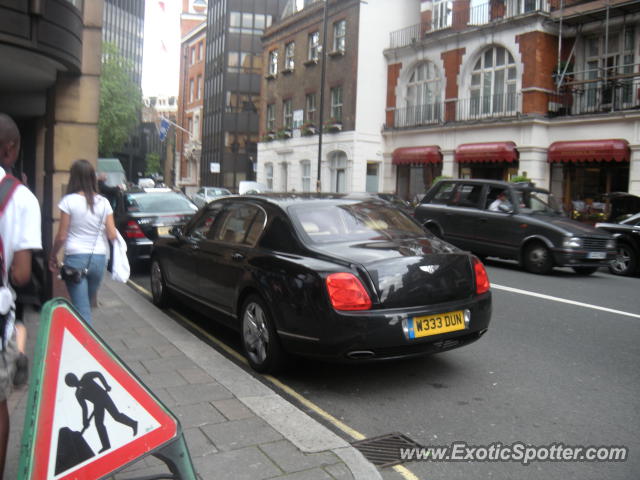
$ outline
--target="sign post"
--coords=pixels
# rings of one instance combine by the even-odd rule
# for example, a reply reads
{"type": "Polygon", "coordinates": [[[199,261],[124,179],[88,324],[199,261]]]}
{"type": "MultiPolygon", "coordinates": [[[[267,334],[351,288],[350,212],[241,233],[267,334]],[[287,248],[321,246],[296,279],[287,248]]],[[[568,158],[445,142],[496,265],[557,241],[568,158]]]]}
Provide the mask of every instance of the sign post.
{"type": "Polygon", "coordinates": [[[34,358],[21,446],[18,478],[22,480],[93,480],[106,478],[150,453],[165,462],[174,478],[182,480],[196,480],[196,476],[178,419],[171,413],[77,313],[66,300],[58,298],[47,302],[43,307],[34,358]]]}

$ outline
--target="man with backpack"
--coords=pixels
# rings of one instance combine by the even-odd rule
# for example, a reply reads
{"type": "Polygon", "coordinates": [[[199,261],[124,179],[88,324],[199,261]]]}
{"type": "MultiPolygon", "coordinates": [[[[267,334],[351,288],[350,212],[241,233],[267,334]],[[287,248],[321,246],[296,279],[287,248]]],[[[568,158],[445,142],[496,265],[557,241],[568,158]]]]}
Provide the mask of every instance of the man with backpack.
{"type": "MultiPolygon", "coordinates": [[[[31,275],[31,251],[41,249],[41,220],[40,209],[37,199],[26,186],[5,171],[11,169],[17,160],[20,149],[20,133],[14,121],[6,114],[0,112],[0,480],[3,476],[9,432],[9,416],[7,400],[14,382],[14,375],[19,362],[22,368],[26,367],[26,358],[16,344],[15,307],[15,294],[10,285],[21,286],[28,282],[31,275]]],[[[27,335],[25,330],[21,336],[27,335]]]]}

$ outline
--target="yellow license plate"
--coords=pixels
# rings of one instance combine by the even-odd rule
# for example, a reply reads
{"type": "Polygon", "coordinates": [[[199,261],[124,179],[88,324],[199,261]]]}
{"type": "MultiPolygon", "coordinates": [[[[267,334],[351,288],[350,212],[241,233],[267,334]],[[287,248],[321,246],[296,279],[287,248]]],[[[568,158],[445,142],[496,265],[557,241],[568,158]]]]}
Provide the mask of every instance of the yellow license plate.
{"type": "Polygon", "coordinates": [[[409,339],[418,338],[456,331],[465,329],[464,315],[463,311],[455,311],[440,314],[410,318],[408,322],[408,327],[409,339]]]}
{"type": "Polygon", "coordinates": [[[171,227],[167,226],[163,226],[161,227],[157,227],[157,233],[159,236],[163,236],[168,235],[171,227]]]}

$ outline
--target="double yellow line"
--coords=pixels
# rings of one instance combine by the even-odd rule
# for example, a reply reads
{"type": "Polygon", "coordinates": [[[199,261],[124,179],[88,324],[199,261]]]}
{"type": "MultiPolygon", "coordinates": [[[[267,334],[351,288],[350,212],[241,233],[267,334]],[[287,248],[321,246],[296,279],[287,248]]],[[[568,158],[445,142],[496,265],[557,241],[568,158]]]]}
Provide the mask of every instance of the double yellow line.
{"type": "MultiPolygon", "coordinates": [[[[262,375],[262,377],[278,388],[285,392],[295,400],[320,416],[356,441],[365,439],[366,436],[342,422],[300,394],[290,387],[271,375],[262,375]]],[[[176,317],[213,343],[243,365],[248,366],[248,362],[244,356],[215,337],[201,327],[173,309],[169,309],[170,314],[176,317]]],[[[404,466],[397,465],[392,468],[407,480],[419,480],[419,478],[404,466]]],[[[144,295],[151,299],[151,293],[143,287],[130,280],[129,284],[144,295]]]]}

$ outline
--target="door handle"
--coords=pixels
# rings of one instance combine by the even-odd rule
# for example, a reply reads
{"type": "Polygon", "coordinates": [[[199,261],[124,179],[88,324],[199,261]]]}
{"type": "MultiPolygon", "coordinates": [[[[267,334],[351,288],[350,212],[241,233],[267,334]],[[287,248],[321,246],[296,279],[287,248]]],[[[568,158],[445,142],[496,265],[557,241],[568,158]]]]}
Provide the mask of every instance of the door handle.
{"type": "Polygon", "coordinates": [[[235,261],[240,261],[244,259],[246,257],[240,253],[234,253],[231,255],[231,259],[235,261]]]}
{"type": "Polygon", "coordinates": [[[190,245],[190,249],[196,251],[194,250],[199,250],[199,245],[196,243],[191,243],[190,245]]]}

